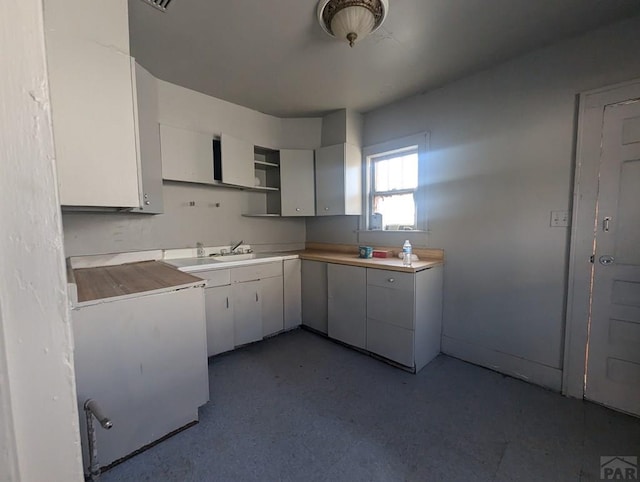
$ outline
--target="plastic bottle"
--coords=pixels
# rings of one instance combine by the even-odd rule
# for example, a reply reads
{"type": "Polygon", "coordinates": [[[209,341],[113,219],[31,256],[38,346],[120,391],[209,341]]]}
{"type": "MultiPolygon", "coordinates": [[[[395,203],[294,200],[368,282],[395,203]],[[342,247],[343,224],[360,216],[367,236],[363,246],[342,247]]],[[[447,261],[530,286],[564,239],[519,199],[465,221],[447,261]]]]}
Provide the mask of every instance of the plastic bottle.
{"type": "Polygon", "coordinates": [[[405,240],[405,241],[402,248],[403,252],[403,265],[406,266],[412,266],[412,247],[409,241],[410,240],[405,240]]]}

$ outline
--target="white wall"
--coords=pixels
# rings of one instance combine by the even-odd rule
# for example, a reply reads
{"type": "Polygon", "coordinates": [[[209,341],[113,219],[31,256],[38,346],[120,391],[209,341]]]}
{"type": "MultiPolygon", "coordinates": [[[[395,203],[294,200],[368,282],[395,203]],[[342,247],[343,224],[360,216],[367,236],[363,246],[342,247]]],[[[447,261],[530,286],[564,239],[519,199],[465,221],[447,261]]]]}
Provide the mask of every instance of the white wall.
{"type": "MultiPolygon", "coordinates": [[[[272,219],[243,217],[242,213],[249,212],[250,193],[235,189],[166,181],[163,188],[165,214],[160,215],[73,213],[63,214],[66,256],[109,253],[144,249],[194,247],[198,241],[208,245],[225,245],[241,239],[263,250],[301,249],[305,241],[305,222],[303,218],[290,218],[272,219]],[[195,201],[195,207],[189,206],[189,201],[195,201]]],[[[223,132],[265,147],[315,148],[320,146],[321,118],[283,119],[271,116],[162,81],[158,81],[158,107],[160,123],[218,135],[223,132]]]]}
{"type": "Polygon", "coordinates": [[[82,481],[70,318],[67,301],[60,215],[57,196],[47,77],[45,66],[41,0],[0,3],[0,52],[4,72],[0,80],[0,223],[0,405],[0,481],[82,481]]]}
{"type": "MultiPolygon", "coordinates": [[[[568,261],[568,228],[550,228],[550,210],[569,210],[573,177],[576,95],[581,91],[640,77],[637,53],[640,48],[640,18],[632,19],[530,54],[426,94],[409,98],[365,115],[364,146],[424,131],[431,132],[427,202],[429,217],[428,245],[445,249],[443,351],[559,390],[563,349],[566,274],[568,261]]],[[[335,239],[341,242],[357,239],[355,221],[342,218],[334,222],[316,219],[308,222],[307,241],[335,239]]],[[[369,242],[385,244],[384,234],[369,242]]]]}

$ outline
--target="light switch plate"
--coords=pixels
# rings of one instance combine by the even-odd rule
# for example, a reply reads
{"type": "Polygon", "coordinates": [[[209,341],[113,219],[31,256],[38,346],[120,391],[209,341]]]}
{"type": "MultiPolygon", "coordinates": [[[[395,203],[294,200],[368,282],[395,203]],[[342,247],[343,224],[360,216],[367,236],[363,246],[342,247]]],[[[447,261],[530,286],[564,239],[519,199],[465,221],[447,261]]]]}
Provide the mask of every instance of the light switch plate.
{"type": "Polygon", "coordinates": [[[550,227],[569,227],[569,211],[551,211],[550,222],[550,227]]]}

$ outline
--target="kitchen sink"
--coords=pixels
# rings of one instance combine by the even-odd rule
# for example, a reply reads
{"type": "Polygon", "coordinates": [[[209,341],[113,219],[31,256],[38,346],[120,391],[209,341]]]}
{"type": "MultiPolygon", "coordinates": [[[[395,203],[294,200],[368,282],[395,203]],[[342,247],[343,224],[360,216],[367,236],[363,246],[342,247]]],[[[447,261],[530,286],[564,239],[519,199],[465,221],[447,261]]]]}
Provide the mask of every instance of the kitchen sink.
{"type": "Polygon", "coordinates": [[[243,254],[231,254],[218,256],[209,258],[218,262],[223,262],[238,261],[254,259],[256,258],[256,253],[247,253],[243,254]]]}

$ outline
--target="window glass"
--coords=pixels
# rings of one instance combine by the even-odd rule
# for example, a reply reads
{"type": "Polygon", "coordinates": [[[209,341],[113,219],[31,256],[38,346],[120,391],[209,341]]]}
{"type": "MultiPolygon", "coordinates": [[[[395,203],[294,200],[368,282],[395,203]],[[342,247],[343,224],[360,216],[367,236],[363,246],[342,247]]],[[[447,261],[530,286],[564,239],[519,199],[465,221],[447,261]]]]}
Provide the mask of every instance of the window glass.
{"type": "Polygon", "coordinates": [[[397,157],[393,157],[380,160],[374,160],[374,169],[375,173],[374,182],[374,189],[376,192],[406,189],[416,189],[418,186],[418,154],[415,152],[397,157]]]}

